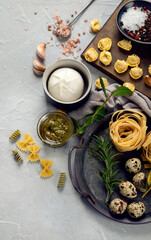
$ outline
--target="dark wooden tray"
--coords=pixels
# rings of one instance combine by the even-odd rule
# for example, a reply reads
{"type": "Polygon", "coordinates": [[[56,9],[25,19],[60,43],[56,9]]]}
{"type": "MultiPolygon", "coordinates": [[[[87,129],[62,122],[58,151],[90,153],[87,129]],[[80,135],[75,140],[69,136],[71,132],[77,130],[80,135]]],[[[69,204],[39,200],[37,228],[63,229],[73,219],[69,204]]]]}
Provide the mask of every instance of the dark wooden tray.
{"type": "Polygon", "coordinates": [[[117,14],[120,9],[125,3],[129,2],[129,0],[124,0],[117,8],[108,20],[104,25],[101,30],[86,48],[81,55],[82,59],[86,60],[85,59],[84,55],[85,55],[86,50],[92,47],[100,54],[101,51],[98,49],[97,45],[100,39],[106,37],[108,37],[112,39],[112,46],[110,52],[111,50],[112,58],[112,63],[108,66],[104,66],[99,60],[99,59],[94,62],[90,64],[104,72],[116,80],[121,82],[129,82],[134,84],[136,89],[141,92],[145,95],[151,98],[151,88],[144,84],[144,80],[143,80],[145,75],[148,74],[148,67],[151,63],[151,46],[149,45],[144,45],[133,42],[132,43],[133,46],[130,52],[120,49],[117,45],[118,41],[119,41],[125,38],[119,31],[116,25],[116,18],[117,14]],[[127,72],[120,74],[116,73],[114,69],[114,65],[117,59],[122,60],[126,60],[128,55],[132,55],[130,54],[137,54],[141,59],[140,67],[143,69],[143,77],[137,80],[133,80],[130,76],[129,73],[130,67],[127,72]]]}

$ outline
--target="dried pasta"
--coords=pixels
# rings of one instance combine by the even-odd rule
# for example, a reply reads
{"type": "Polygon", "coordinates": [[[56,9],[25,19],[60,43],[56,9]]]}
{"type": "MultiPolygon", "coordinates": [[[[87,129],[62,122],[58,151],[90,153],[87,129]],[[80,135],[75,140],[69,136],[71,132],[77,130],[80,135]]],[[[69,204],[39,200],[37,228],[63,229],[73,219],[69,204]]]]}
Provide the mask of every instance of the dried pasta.
{"type": "Polygon", "coordinates": [[[58,183],[57,188],[60,188],[64,186],[65,181],[66,177],[66,173],[65,172],[61,172],[60,175],[58,183]]]}
{"type": "Polygon", "coordinates": [[[20,131],[17,129],[17,130],[13,132],[9,138],[10,140],[14,140],[15,139],[21,135],[20,131]]]}
{"type": "Polygon", "coordinates": [[[92,32],[96,32],[100,31],[101,25],[99,20],[95,19],[90,22],[92,30],[94,31],[92,32]]]}
{"type": "Polygon", "coordinates": [[[53,161],[46,159],[42,160],[40,160],[40,162],[41,164],[44,169],[40,172],[40,176],[45,178],[50,177],[53,175],[53,171],[52,173],[51,169],[49,169],[51,166],[53,162],[53,161]]]}
{"type": "Polygon", "coordinates": [[[136,149],[136,150],[140,149],[145,140],[146,136],[146,132],[147,128],[146,123],[146,116],[142,113],[138,111],[129,109],[130,110],[120,110],[116,112],[112,115],[110,123],[109,122],[110,137],[113,143],[117,149],[121,152],[131,151],[136,149]]]}
{"type": "Polygon", "coordinates": [[[28,160],[32,162],[35,162],[40,160],[40,156],[36,153],[40,150],[41,147],[37,145],[31,145],[27,146],[28,150],[32,153],[28,156],[28,160]]]}
{"type": "Polygon", "coordinates": [[[21,150],[25,152],[27,152],[27,146],[30,144],[34,144],[35,142],[35,141],[32,136],[28,135],[30,134],[25,133],[24,137],[24,141],[20,141],[16,143],[17,147],[21,150]]]}
{"type": "Polygon", "coordinates": [[[15,158],[18,162],[23,162],[23,159],[20,154],[17,150],[13,150],[12,152],[15,158]]]}
{"type": "Polygon", "coordinates": [[[143,152],[142,157],[144,161],[149,161],[147,162],[151,163],[151,130],[147,135],[145,141],[142,146],[143,152]]]}

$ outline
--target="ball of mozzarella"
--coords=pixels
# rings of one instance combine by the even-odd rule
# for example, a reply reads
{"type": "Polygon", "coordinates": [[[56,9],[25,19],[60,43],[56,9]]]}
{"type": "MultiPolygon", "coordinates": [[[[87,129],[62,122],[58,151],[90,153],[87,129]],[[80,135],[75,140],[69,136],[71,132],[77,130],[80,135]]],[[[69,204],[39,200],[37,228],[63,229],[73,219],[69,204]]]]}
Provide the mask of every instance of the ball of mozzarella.
{"type": "Polygon", "coordinates": [[[84,82],[82,76],[75,70],[71,68],[59,68],[50,75],[48,82],[48,90],[51,95],[56,99],[60,101],[66,102],[70,102],[74,101],[78,99],[82,96],[84,88],[84,82]]]}

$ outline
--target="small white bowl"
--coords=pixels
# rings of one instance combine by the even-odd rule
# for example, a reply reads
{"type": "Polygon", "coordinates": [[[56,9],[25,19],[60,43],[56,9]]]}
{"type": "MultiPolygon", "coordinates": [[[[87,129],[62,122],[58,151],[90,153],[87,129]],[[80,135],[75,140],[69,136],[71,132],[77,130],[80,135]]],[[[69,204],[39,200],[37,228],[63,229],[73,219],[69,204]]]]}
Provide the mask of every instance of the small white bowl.
{"type": "Polygon", "coordinates": [[[76,60],[72,59],[63,59],[57,61],[46,69],[43,76],[43,88],[46,95],[47,100],[56,107],[63,109],[70,110],[76,109],[77,108],[83,104],[88,98],[92,87],[92,81],[91,74],[88,68],[82,63],[76,60]],[[56,99],[49,93],[48,88],[48,80],[51,74],[56,70],[60,68],[65,68],[65,67],[74,69],[80,73],[84,81],[84,90],[82,96],[78,99],[74,101],[70,102],[66,102],[60,101],[56,99]]]}

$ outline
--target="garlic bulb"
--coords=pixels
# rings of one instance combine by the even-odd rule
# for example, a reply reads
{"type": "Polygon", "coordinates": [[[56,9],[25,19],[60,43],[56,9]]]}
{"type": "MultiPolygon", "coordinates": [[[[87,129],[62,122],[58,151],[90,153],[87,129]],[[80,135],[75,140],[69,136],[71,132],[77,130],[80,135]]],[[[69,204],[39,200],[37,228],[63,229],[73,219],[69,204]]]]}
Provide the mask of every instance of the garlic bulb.
{"type": "Polygon", "coordinates": [[[43,71],[44,72],[46,68],[36,59],[34,59],[33,62],[33,71],[38,75],[43,75],[43,71]]]}
{"type": "Polygon", "coordinates": [[[44,43],[39,43],[37,46],[36,51],[37,55],[44,60],[45,60],[45,50],[46,44],[44,43]]]}

